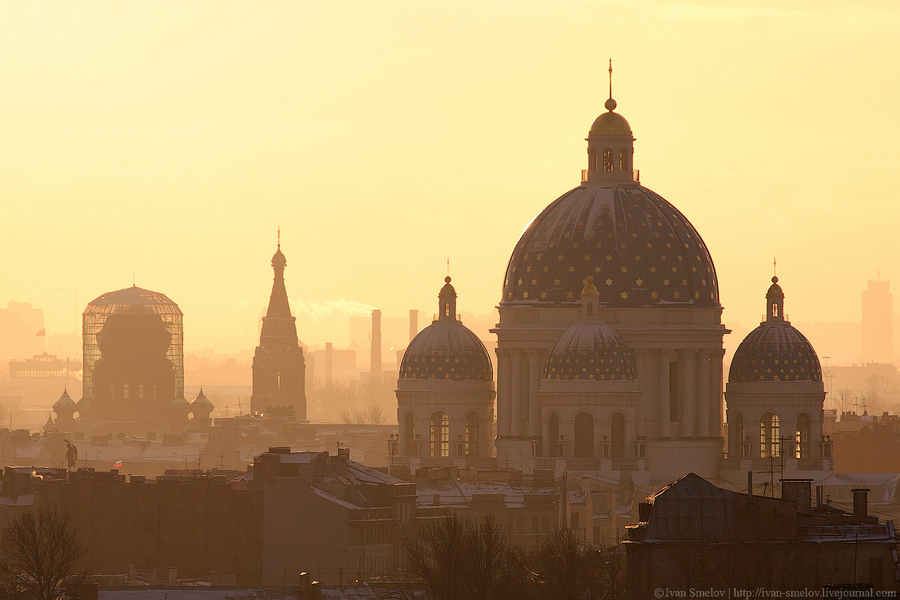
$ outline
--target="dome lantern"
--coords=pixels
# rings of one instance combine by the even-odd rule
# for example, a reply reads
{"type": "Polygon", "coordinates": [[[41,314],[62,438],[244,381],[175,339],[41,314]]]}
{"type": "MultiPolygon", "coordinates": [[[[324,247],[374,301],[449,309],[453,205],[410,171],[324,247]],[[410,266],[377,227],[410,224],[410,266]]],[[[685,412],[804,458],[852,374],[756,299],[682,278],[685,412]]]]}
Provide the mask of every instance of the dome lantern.
{"type": "Polygon", "coordinates": [[[450,284],[452,278],[448,275],[445,279],[445,284],[441,289],[439,293],[439,320],[447,319],[456,320],[456,304],[457,294],[454,287],[450,284]]]}
{"type": "Polygon", "coordinates": [[[612,95],[612,62],[610,58],[609,71],[609,97],[603,106],[608,110],[594,121],[586,139],[588,146],[587,151],[589,159],[588,169],[582,171],[582,182],[597,183],[609,185],[623,185],[634,184],[637,179],[633,166],[634,140],[630,126],[625,118],[613,111],[618,106],[612,95]]]}
{"type": "Polygon", "coordinates": [[[772,276],[772,284],[769,288],[766,295],[767,305],[766,322],[785,322],[783,307],[784,301],[784,294],[782,289],[778,284],[778,276],[772,276]]]}

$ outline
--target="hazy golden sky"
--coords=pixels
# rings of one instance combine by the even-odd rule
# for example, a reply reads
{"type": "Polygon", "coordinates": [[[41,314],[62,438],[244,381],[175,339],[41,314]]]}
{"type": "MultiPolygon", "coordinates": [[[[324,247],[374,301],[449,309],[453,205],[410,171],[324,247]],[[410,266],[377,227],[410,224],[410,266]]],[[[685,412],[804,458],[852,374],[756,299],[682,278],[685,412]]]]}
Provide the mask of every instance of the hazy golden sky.
{"type": "MultiPolygon", "coordinates": [[[[725,320],[752,326],[760,319],[774,255],[787,297],[785,310],[794,321],[858,321],[861,289],[878,272],[900,284],[898,169],[900,129],[900,5],[895,2],[768,1],[720,2],[494,0],[398,1],[2,1],[0,5],[0,250],[0,303],[25,300],[45,309],[48,333],[78,332],[83,305],[104,292],[136,284],[167,294],[185,311],[186,346],[230,352],[256,345],[257,319],[269,296],[276,226],[281,225],[288,291],[297,310],[322,310],[336,300],[378,307],[388,316],[404,316],[411,307],[432,313],[449,254],[461,310],[486,314],[496,305],[508,257],[525,225],[552,200],[579,183],[586,162],[585,135],[607,96],[606,60],[615,59],[614,95],[637,137],[635,160],[643,184],[667,198],[691,220],[710,248],[718,273],[725,320]]],[[[308,343],[346,343],[345,335],[310,326],[299,334],[308,343]]]]}

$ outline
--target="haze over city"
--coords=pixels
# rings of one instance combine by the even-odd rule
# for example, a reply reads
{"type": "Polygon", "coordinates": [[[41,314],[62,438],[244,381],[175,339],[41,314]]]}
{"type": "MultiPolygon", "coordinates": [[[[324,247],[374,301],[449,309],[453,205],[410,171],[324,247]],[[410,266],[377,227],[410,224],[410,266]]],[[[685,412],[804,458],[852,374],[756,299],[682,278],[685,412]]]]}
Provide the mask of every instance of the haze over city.
{"type": "Polygon", "coordinates": [[[305,343],[344,342],[324,314],[365,315],[375,306],[391,317],[416,307],[429,316],[448,256],[462,311],[486,315],[496,306],[510,250],[530,220],[558,195],[576,185],[585,163],[583,139],[607,96],[607,60],[614,57],[614,95],[636,134],[635,164],[643,183],[675,204],[699,230],[716,261],[725,321],[755,327],[774,256],[788,297],[787,312],[808,321],[857,321],[866,279],[895,277],[900,266],[893,242],[900,209],[891,192],[897,185],[900,83],[895,63],[899,8],[892,2],[492,2],[365,3],[110,2],[0,3],[0,74],[7,92],[0,97],[0,188],[5,207],[2,234],[4,297],[43,307],[48,333],[78,333],[84,304],[105,291],[136,285],[166,293],[185,311],[185,347],[231,352],[254,347],[270,287],[269,260],[281,226],[288,292],[305,343]]]}

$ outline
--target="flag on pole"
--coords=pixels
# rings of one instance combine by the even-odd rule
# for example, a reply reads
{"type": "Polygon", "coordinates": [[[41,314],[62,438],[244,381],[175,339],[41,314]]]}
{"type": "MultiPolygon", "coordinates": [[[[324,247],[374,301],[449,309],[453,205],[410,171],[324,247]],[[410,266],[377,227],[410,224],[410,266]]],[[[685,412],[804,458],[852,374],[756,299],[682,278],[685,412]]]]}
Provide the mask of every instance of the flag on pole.
{"type": "Polygon", "coordinates": [[[115,461],[113,467],[114,468],[122,468],[123,464],[123,460],[122,459],[118,459],[120,460],[115,461]]]}
{"type": "Polygon", "coordinates": [[[40,329],[35,335],[38,336],[46,336],[46,332],[45,328],[40,329]]]}

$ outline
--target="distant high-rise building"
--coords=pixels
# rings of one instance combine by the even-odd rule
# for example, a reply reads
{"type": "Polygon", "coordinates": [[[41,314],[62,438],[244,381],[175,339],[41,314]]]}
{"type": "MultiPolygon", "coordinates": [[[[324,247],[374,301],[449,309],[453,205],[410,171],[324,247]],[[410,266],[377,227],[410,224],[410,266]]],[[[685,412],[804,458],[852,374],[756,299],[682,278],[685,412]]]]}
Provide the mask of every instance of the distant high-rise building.
{"type": "Polygon", "coordinates": [[[864,362],[889,363],[893,362],[893,296],[889,290],[889,280],[869,280],[867,289],[862,292],[862,357],[864,362]]]}
{"type": "Polygon", "coordinates": [[[277,250],[272,259],[274,282],[266,315],[263,319],[260,343],[255,352],[252,370],[252,384],[251,411],[258,413],[263,413],[305,421],[306,417],[305,374],[305,360],[297,335],[295,319],[291,314],[283,276],[286,260],[280,249],[280,240],[277,250]]]}

